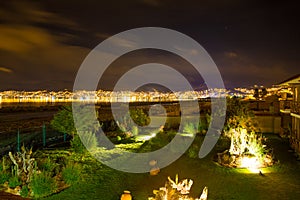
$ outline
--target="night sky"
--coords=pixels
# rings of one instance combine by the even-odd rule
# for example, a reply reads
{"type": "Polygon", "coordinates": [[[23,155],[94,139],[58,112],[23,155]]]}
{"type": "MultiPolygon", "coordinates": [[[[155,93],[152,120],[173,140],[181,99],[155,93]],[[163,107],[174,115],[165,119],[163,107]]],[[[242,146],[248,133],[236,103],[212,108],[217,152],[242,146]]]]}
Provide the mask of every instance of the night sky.
{"type": "MultiPolygon", "coordinates": [[[[191,1],[185,0],[126,0],[115,1],[89,0],[81,1],[73,0],[13,1],[9,0],[0,2],[0,90],[31,90],[44,89],[51,90],[72,89],[76,73],[87,54],[98,44],[110,36],[129,29],[149,26],[169,28],[183,33],[193,38],[206,49],[217,65],[227,88],[253,86],[253,84],[271,86],[300,72],[300,63],[299,56],[300,48],[299,7],[296,5],[297,1],[242,1],[200,0],[191,1]]],[[[174,58],[166,52],[141,51],[133,53],[126,58],[120,59],[113,64],[107,72],[106,78],[103,82],[102,89],[109,89],[116,78],[134,65],[153,60],[160,61],[180,69],[191,82],[195,89],[203,87],[203,81],[190,70],[187,63],[174,58]]]]}

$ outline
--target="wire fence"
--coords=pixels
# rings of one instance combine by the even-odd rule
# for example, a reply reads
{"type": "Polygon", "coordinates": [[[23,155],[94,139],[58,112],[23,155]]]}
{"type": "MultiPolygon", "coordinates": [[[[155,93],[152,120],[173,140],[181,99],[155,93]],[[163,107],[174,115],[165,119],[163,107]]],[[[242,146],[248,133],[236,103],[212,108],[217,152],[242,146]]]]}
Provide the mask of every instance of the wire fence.
{"type": "Polygon", "coordinates": [[[27,148],[33,148],[34,150],[38,149],[47,148],[53,148],[60,145],[66,146],[71,138],[71,136],[66,133],[61,133],[50,128],[51,127],[44,124],[42,126],[19,129],[8,132],[2,132],[0,135],[0,151],[1,155],[6,155],[9,151],[16,152],[20,151],[23,144],[27,148]]]}

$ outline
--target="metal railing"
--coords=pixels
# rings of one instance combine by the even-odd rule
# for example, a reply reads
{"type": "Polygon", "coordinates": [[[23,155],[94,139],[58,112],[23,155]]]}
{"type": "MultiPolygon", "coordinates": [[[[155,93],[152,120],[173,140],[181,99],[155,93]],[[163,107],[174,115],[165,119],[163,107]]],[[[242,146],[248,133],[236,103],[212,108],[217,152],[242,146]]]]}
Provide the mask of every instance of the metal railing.
{"type": "Polygon", "coordinates": [[[291,110],[293,113],[300,114],[300,102],[294,102],[293,101],[291,110]]]}
{"type": "Polygon", "coordinates": [[[292,100],[281,100],[280,103],[280,109],[282,110],[291,109],[293,102],[292,100]]]}
{"type": "Polygon", "coordinates": [[[44,126],[41,126],[12,130],[8,132],[2,132],[0,136],[0,158],[2,156],[1,155],[5,155],[10,151],[14,152],[19,151],[20,151],[20,147],[23,145],[27,148],[28,148],[32,147],[33,149],[46,148],[50,147],[52,145],[63,143],[69,141],[71,136],[63,133],[60,133],[50,128],[43,125],[44,126]]]}

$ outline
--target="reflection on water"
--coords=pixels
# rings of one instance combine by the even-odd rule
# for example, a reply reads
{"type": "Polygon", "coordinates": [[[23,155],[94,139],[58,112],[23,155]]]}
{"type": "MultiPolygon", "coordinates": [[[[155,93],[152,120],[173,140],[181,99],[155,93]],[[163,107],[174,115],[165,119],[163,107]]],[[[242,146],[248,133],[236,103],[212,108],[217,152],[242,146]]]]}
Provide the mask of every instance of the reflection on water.
{"type": "Polygon", "coordinates": [[[71,103],[69,102],[19,102],[7,103],[3,102],[1,103],[0,104],[0,109],[6,107],[33,107],[50,106],[54,106],[67,105],[71,105],[71,103]]]}

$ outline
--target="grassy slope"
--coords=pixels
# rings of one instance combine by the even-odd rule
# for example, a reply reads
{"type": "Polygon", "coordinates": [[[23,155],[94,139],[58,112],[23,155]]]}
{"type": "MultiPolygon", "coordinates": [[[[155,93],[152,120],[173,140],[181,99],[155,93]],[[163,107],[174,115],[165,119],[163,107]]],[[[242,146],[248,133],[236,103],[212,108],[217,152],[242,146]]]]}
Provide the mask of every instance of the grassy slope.
{"type": "Polygon", "coordinates": [[[288,146],[275,136],[269,135],[269,144],[274,150],[275,154],[280,161],[277,165],[268,169],[263,169],[265,176],[249,173],[249,170],[231,169],[221,167],[212,162],[212,156],[217,152],[213,152],[204,159],[191,159],[184,156],[169,166],[163,169],[158,176],[152,177],[147,174],[129,174],[116,171],[103,166],[95,161],[91,161],[91,163],[87,163],[88,176],[81,182],[60,193],[47,198],[50,200],[67,199],[65,200],[84,199],[118,200],[123,190],[130,190],[135,200],[143,200],[152,195],[152,190],[163,186],[168,176],[174,177],[179,173],[179,179],[184,178],[192,178],[194,182],[190,196],[198,197],[205,185],[209,187],[209,200],[225,200],[234,199],[238,200],[269,199],[299,199],[300,195],[300,165],[288,150],[288,146]]]}

